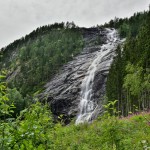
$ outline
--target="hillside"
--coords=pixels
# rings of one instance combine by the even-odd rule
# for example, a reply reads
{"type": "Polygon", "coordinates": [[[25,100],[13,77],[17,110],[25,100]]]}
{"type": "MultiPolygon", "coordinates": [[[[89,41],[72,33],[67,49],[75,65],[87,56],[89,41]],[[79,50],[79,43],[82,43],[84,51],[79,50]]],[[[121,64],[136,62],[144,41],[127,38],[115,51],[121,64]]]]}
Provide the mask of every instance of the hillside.
{"type": "MultiPolygon", "coordinates": [[[[22,96],[25,102],[25,106],[33,102],[32,97],[44,91],[42,98],[47,97],[51,101],[56,101],[53,99],[58,99],[55,95],[53,81],[51,81],[60,70],[62,66],[67,67],[67,62],[77,59],[75,57],[77,54],[80,60],[83,57],[87,59],[87,62],[91,60],[95,54],[92,52],[99,50],[102,44],[106,43],[106,33],[104,33],[105,27],[113,28],[117,28],[122,38],[127,37],[122,51],[120,45],[116,50],[116,55],[108,76],[106,92],[105,92],[103,83],[105,80],[105,73],[96,75],[97,77],[96,81],[97,85],[94,85],[96,91],[92,93],[96,93],[99,91],[104,91],[95,96],[100,99],[106,93],[107,97],[108,101],[118,100],[117,109],[121,114],[126,116],[130,112],[136,112],[136,110],[144,110],[150,108],[149,99],[149,74],[150,54],[149,47],[150,43],[149,38],[149,12],[142,12],[140,13],[135,13],[133,17],[121,19],[117,18],[102,26],[89,29],[81,28],[77,27],[74,23],[56,23],[52,25],[45,26],[38,28],[34,31],[21,39],[17,40],[6,47],[1,49],[1,63],[0,61],[1,70],[7,70],[7,81],[10,88],[15,88],[22,96]],[[48,92],[49,88],[53,88],[53,92],[48,92]],[[27,102],[26,99],[32,99],[27,102]],[[52,87],[48,87],[49,83],[52,87]],[[133,77],[136,80],[132,80],[133,77]],[[88,54],[87,56],[83,53],[88,54]]],[[[75,111],[76,111],[78,98],[75,98],[81,89],[76,84],[80,85],[78,82],[72,87],[72,95],[60,95],[59,89],[67,90],[69,84],[75,81],[83,82],[79,80],[86,76],[82,73],[84,69],[80,69],[79,75],[74,75],[74,79],[69,79],[69,76],[73,76],[73,74],[69,70],[71,68],[75,68],[77,67],[68,64],[68,69],[62,69],[63,74],[56,80],[60,82],[62,76],[67,76],[64,87],[60,87],[56,90],[60,100],[57,100],[59,104],[53,104],[52,109],[53,113],[59,114],[64,114],[66,117],[66,111],[72,111],[67,108],[64,113],[61,107],[55,105],[66,105],[66,99],[69,106],[73,110],[72,105],[76,105],[75,111]],[[73,100],[69,100],[69,97],[74,97],[76,101],[71,104],[73,100]],[[58,107],[58,113],[54,112],[53,107],[58,107]]],[[[74,64],[83,64],[83,62],[71,62],[74,64]]],[[[60,84],[54,82],[55,86],[60,84]]],[[[71,112],[71,116],[75,114],[71,112]]]]}
{"type": "Polygon", "coordinates": [[[34,149],[43,150],[53,149],[62,150],[70,149],[77,150],[98,150],[125,150],[129,149],[133,150],[150,149],[150,116],[149,112],[150,108],[150,11],[143,11],[145,12],[135,13],[132,17],[122,19],[116,18],[108,23],[96,27],[86,28],[77,27],[73,22],[61,23],[57,23],[38,28],[21,39],[17,40],[0,50],[0,118],[0,149],[5,150],[13,149],[16,150],[34,149]]]}
{"type": "Polygon", "coordinates": [[[7,69],[8,73],[8,81],[11,87],[16,87],[24,97],[27,94],[32,94],[42,87],[39,85],[44,85],[57,71],[60,67],[68,61],[71,60],[72,56],[78,54],[81,50],[83,46],[82,35],[79,30],[73,23],[67,23],[66,26],[62,23],[58,24],[56,23],[53,25],[45,26],[38,28],[34,31],[28,35],[27,35],[21,39],[17,40],[1,50],[3,55],[0,66],[3,68],[7,69]]]}

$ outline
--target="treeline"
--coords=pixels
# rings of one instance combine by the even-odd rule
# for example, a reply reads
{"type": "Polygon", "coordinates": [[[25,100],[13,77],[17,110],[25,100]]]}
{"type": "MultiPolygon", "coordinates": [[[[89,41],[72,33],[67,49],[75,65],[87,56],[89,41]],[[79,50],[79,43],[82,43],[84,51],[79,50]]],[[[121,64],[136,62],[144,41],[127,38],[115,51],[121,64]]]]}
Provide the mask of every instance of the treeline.
{"type": "Polygon", "coordinates": [[[43,35],[41,34],[45,34],[50,31],[54,29],[65,29],[72,28],[70,29],[77,28],[79,27],[77,26],[76,26],[74,22],[65,22],[67,23],[61,22],[63,23],[56,23],[39,27],[35,30],[34,30],[29,34],[24,37],[23,37],[20,39],[16,40],[12,43],[11,43],[7,46],[1,49],[1,51],[6,52],[6,51],[10,51],[17,47],[21,46],[22,44],[26,44],[29,40],[34,39],[37,37],[43,35]]]}
{"type": "Polygon", "coordinates": [[[82,35],[79,29],[73,22],[71,23],[67,22],[66,24],[62,23],[59,24],[57,23],[49,26],[45,26],[38,28],[30,34],[19,40],[11,44],[2,50],[2,55],[3,55],[1,63],[1,67],[8,70],[8,77],[9,87],[13,88],[16,87],[24,97],[27,94],[32,94],[37,91],[41,89],[42,85],[43,85],[58,71],[61,66],[70,60],[76,55],[80,52],[83,46],[83,42],[82,35]]]}
{"type": "Polygon", "coordinates": [[[126,37],[126,42],[125,42],[123,47],[119,46],[118,47],[116,51],[116,56],[110,70],[107,82],[107,92],[106,94],[109,102],[110,101],[118,100],[118,103],[116,103],[116,107],[119,114],[125,116],[129,115],[129,113],[133,113],[137,112],[141,110],[146,110],[150,109],[150,12],[142,12],[144,13],[139,13],[133,14],[135,15],[128,19],[127,18],[119,20],[118,19],[111,21],[110,22],[110,23],[105,25],[105,26],[116,27],[118,28],[120,33],[122,37],[126,37]]]}
{"type": "Polygon", "coordinates": [[[25,45],[34,40],[40,36],[44,35],[52,31],[52,30],[69,29],[73,29],[77,30],[79,28],[73,23],[75,22],[69,22],[65,23],[64,22],[60,23],[56,23],[39,27],[35,30],[33,30],[30,34],[26,35],[26,36],[14,41],[15,42],[11,43],[7,46],[0,49],[0,60],[1,58],[0,65],[1,68],[4,63],[5,63],[6,66],[9,66],[11,63],[9,58],[12,57],[12,53],[17,50],[24,45],[25,45]],[[2,55],[4,55],[4,56],[2,59],[2,55]]]}
{"type": "Polygon", "coordinates": [[[118,29],[121,37],[124,38],[129,36],[134,37],[136,37],[142,25],[146,23],[146,20],[149,12],[147,11],[143,11],[145,12],[140,12],[134,13],[134,15],[129,18],[118,18],[116,17],[108,22],[109,23],[105,23],[102,27],[105,27],[114,28],[118,29]]]}

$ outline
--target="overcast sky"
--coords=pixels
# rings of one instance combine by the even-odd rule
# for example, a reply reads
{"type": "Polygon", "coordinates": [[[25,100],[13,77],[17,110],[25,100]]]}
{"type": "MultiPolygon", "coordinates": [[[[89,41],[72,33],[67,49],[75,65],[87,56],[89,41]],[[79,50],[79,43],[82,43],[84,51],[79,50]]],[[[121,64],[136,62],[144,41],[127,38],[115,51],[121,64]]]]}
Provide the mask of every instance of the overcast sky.
{"type": "Polygon", "coordinates": [[[130,16],[135,12],[139,11],[148,10],[148,6],[150,2],[150,0],[0,0],[0,48],[29,33],[33,30],[40,26],[56,22],[69,21],[74,21],[77,25],[82,26],[89,27],[94,25],[101,24],[107,22],[115,17],[126,17],[130,16]]]}

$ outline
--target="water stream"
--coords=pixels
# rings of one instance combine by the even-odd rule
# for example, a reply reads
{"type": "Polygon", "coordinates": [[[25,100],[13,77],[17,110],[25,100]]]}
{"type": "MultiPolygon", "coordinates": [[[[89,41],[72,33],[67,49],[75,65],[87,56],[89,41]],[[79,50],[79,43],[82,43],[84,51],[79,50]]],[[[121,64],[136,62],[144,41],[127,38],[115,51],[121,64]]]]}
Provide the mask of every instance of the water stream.
{"type": "MultiPolygon", "coordinates": [[[[98,65],[100,65],[104,57],[112,50],[116,47],[116,42],[118,39],[118,35],[116,30],[114,29],[106,29],[107,35],[107,40],[106,44],[103,44],[100,49],[97,53],[90,66],[89,67],[85,77],[82,82],[81,89],[81,100],[79,106],[79,108],[80,110],[76,120],[76,124],[87,122],[88,122],[92,121],[92,117],[93,119],[95,114],[96,116],[96,111],[98,111],[98,104],[95,104],[95,103],[92,98],[93,93],[92,89],[93,87],[93,83],[96,71],[98,67],[98,65]]],[[[110,63],[109,61],[108,63],[110,63]]]]}

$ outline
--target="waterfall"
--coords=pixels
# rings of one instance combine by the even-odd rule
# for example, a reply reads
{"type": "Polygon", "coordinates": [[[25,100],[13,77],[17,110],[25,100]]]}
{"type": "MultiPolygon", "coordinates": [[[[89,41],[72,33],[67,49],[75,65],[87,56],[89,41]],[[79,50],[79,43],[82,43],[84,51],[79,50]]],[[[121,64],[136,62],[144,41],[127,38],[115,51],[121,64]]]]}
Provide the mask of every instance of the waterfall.
{"type": "MultiPolygon", "coordinates": [[[[93,93],[92,89],[93,87],[93,83],[96,71],[97,71],[98,65],[101,65],[101,63],[106,55],[107,55],[113,50],[117,47],[116,41],[118,40],[118,35],[116,30],[114,29],[106,29],[107,35],[107,39],[106,44],[103,44],[100,49],[96,54],[96,56],[92,62],[88,69],[85,77],[82,82],[81,87],[81,100],[79,106],[80,111],[78,115],[76,120],[76,124],[87,122],[88,122],[92,121],[92,117],[93,119],[97,113],[99,105],[97,103],[96,105],[92,98],[93,93]]],[[[110,63],[109,61],[108,63],[110,63]]]]}

